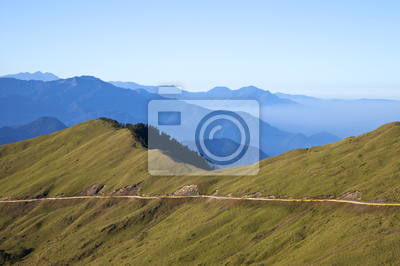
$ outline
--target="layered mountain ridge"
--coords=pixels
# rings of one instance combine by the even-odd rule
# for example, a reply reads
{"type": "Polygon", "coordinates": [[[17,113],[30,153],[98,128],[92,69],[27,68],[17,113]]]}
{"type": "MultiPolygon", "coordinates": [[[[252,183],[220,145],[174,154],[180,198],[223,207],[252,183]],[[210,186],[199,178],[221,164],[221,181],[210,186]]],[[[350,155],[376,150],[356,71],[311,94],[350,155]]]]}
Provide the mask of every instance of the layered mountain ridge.
{"type": "MultiPolygon", "coordinates": [[[[9,78],[0,78],[0,110],[2,126],[28,123],[40,117],[50,114],[69,126],[85,121],[102,117],[112,118],[122,123],[147,123],[147,105],[150,100],[165,99],[160,95],[143,90],[133,90],[120,88],[91,76],[84,76],[47,82],[39,81],[26,81],[9,78]]],[[[302,148],[329,143],[321,138],[315,140],[302,134],[294,134],[282,131],[260,120],[260,149],[271,157],[294,148],[302,148]]],[[[197,120],[189,121],[183,121],[195,126],[194,122],[198,122],[205,109],[199,106],[182,103],[182,112],[190,112],[197,116],[197,120]]],[[[179,130],[175,135],[168,133],[180,141],[191,140],[185,135],[180,135],[186,131],[179,130]]],[[[271,93],[263,92],[268,95],[271,93]]]]}
{"type": "Polygon", "coordinates": [[[51,133],[67,128],[67,126],[54,117],[42,117],[34,121],[25,125],[16,125],[9,127],[5,126],[0,128],[0,145],[19,141],[43,135],[51,134],[51,133]]]}

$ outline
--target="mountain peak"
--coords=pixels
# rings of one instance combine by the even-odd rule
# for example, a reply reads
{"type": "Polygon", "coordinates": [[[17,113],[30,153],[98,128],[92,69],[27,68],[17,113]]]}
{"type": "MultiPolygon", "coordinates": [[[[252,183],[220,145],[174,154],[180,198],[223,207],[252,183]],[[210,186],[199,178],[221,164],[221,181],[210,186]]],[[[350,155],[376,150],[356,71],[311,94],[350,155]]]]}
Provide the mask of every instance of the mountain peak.
{"type": "Polygon", "coordinates": [[[101,79],[94,77],[96,76],[87,75],[84,75],[80,76],[75,76],[74,78],[82,79],[87,80],[99,80],[101,79]]]}
{"type": "Polygon", "coordinates": [[[222,93],[231,92],[232,90],[227,87],[221,86],[217,86],[208,91],[209,92],[217,92],[222,93]]]}
{"type": "Polygon", "coordinates": [[[24,125],[16,125],[8,127],[0,127],[0,145],[23,140],[43,135],[47,135],[57,131],[62,130],[68,127],[56,118],[44,116],[39,118],[34,121],[24,125]]]}
{"type": "Polygon", "coordinates": [[[258,90],[262,90],[261,89],[255,86],[251,85],[243,87],[241,89],[258,90]]]}
{"type": "Polygon", "coordinates": [[[12,74],[1,76],[0,78],[13,78],[21,80],[31,80],[50,81],[57,80],[61,79],[57,76],[49,72],[43,73],[40,71],[36,71],[35,73],[23,72],[16,74],[12,74]]]}
{"type": "Polygon", "coordinates": [[[237,90],[240,91],[244,91],[252,93],[255,92],[261,92],[269,95],[273,94],[268,90],[264,90],[252,85],[244,87],[243,87],[237,90]]]}
{"type": "Polygon", "coordinates": [[[100,79],[93,76],[84,75],[82,76],[76,76],[74,77],[61,80],[60,83],[71,84],[72,86],[76,86],[78,82],[83,83],[81,82],[92,81],[96,81],[105,82],[100,79]]]}

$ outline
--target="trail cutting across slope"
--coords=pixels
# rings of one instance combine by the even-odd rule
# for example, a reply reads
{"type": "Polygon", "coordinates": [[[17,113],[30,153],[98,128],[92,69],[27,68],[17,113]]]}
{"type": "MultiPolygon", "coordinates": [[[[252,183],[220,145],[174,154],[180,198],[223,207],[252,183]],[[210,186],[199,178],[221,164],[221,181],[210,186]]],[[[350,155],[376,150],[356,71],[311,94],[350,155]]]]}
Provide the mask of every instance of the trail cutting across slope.
{"type": "Polygon", "coordinates": [[[220,200],[236,200],[259,201],[287,202],[329,202],[344,203],[361,205],[380,206],[396,206],[400,207],[400,203],[393,203],[371,202],[350,200],[336,199],[293,199],[271,198],[253,198],[235,197],[231,197],[211,195],[196,195],[192,196],[164,195],[154,196],[149,195],[145,196],[87,196],[55,197],[51,197],[35,199],[14,199],[16,200],[6,198],[0,199],[0,203],[30,202],[50,200],[60,200],[81,199],[85,199],[98,198],[102,199],[115,198],[126,198],[149,199],[154,199],[165,198],[169,199],[188,198],[208,198],[220,200]]]}

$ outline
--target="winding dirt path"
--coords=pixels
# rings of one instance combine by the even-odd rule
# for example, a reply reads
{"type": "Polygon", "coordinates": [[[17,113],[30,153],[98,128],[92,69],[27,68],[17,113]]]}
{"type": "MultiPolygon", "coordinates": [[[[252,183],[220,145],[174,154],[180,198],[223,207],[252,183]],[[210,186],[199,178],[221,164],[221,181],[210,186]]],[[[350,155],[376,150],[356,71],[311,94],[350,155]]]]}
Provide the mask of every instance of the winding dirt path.
{"type": "Polygon", "coordinates": [[[160,196],[81,196],[59,197],[51,197],[36,199],[18,199],[14,200],[10,199],[4,199],[0,200],[0,203],[30,202],[38,201],[51,200],[58,200],[81,199],[100,198],[104,199],[111,198],[126,198],[149,199],[168,198],[172,199],[185,198],[209,198],[221,200],[238,200],[261,201],[289,202],[328,202],[345,203],[361,205],[380,206],[396,206],[400,207],[400,203],[386,203],[370,202],[350,200],[330,199],[292,199],[270,198],[253,198],[233,197],[219,196],[207,195],[185,196],[167,196],[164,195],[160,196]]]}

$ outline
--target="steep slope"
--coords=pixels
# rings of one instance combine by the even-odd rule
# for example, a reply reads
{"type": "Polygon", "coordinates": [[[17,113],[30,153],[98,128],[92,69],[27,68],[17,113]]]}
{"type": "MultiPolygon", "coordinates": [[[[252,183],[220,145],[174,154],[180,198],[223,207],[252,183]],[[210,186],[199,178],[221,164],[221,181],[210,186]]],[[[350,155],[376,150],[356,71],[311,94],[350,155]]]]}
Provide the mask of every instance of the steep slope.
{"type": "MultiPolygon", "coordinates": [[[[336,265],[395,264],[399,259],[400,208],[396,207],[357,206],[340,203],[323,203],[253,202],[241,200],[193,199],[129,199],[113,198],[107,199],[94,198],[90,199],[71,199],[22,203],[0,202],[0,262],[17,262],[21,265],[126,265],[134,264],[163,265],[336,265]]],[[[387,199],[400,202],[399,184],[400,160],[400,122],[390,123],[364,135],[324,146],[292,151],[262,161],[259,176],[228,176],[200,176],[152,177],[147,172],[147,152],[127,129],[116,129],[109,121],[97,120],[86,122],[52,134],[0,147],[0,197],[14,197],[87,194],[94,195],[117,194],[119,188],[141,194],[161,194],[172,193],[184,185],[197,184],[202,195],[218,189],[218,194],[252,194],[259,191],[264,195],[300,197],[326,195],[338,196],[346,192],[362,191],[362,199],[387,199]]],[[[170,159],[169,164],[186,167],[178,162],[170,159]]],[[[160,151],[152,150],[157,157],[160,151]]]]}
{"type": "Polygon", "coordinates": [[[21,196],[19,197],[42,195],[57,195],[63,193],[68,195],[75,194],[96,183],[105,184],[109,190],[139,183],[142,175],[149,176],[145,167],[147,160],[147,152],[144,148],[140,148],[140,144],[133,140],[128,130],[117,130],[108,123],[100,120],[86,122],[70,128],[45,136],[1,146],[0,151],[1,170],[0,179],[1,186],[0,195],[21,196]]]}
{"type": "MultiPolygon", "coordinates": [[[[276,197],[287,196],[297,198],[305,197],[330,196],[337,197],[347,192],[362,191],[362,198],[369,200],[374,199],[400,201],[400,186],[398,182],[400,175],[400,123],[396,122],[385,125],[372,132],[323,146],[294,150],[278,156],[268,158],[260,162],[260,173],[255,176],[229,176],[230,171],[238,171],[239,167],[225,169],[227,176],[182,176],[176,177],[150,176],[147,170],[148,164],[147,150],[139,143],[133,139],[131,133],[126,129],[116,129],[110,124],[101,120],[86,122],[50,135],[7,145],[0,147],[0,197],[20,197],[44,195],[57,195],[63,193],[67,195],[74,195],[96,183],[106,185],[105,192],[142,182],[141,193],[148,194],[170,194],[183,185],[188,184],[198,184],[201,194],[209,194],[218,189],[220,194],[243,195],[263,191],[263,196],[272,195],[276,197]]],[[[175,159],[176,166],[170,167],[186,169],[180,166],[180,161],[175,159]]]]}
{"type": "Polygon", "coordinates": [[[357,137],[351,137],[338,142],[322,146],[294,150],[275,157],[271,157],[260,162],[260,173],[253,177],[229,177],[229,181],[225,179],[213,179],[202,182],[206,188],[207,194],[218,189],[220,194],[231,193],[235,195],[250,194],[261,190],[264,196],[271,195],[278,197],[286,195],[295,198],[307,197],[330,196],[337,197],[348,192],[362,191],[362,199],[400,202],[400,185],[398,181],[400,177],[400,122],[394,122],[383,126],[373,131],[357,137]]]}
{"type": "Polygon", "coordinates": [[[363,207],[338,204],[284,203],[269,203],[221,200],[183,199],[144,200],[130,199],[78,199],[70,200],[29,203],[0,203],[0,256],[20,261],[18,265],[277,265],[369,265],[373,264],[394,265],[398,262],[400,252],[399,237],[400,209],[392,207],[363,207]]]}

